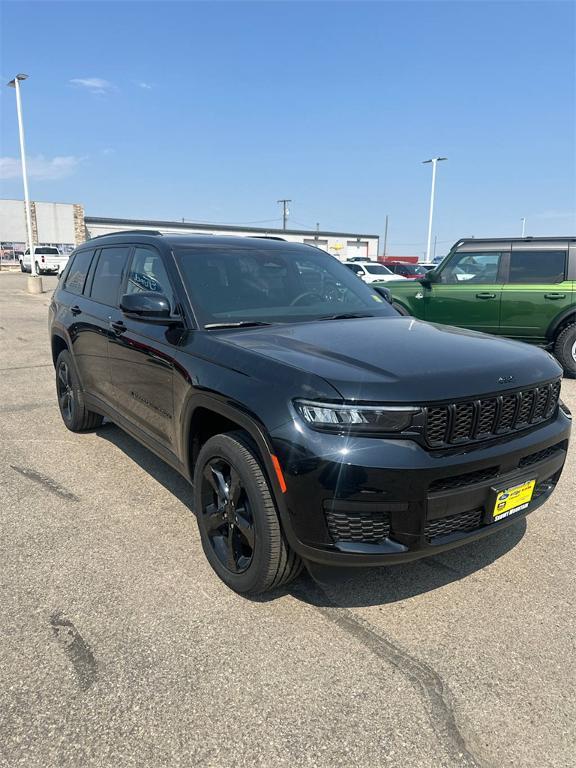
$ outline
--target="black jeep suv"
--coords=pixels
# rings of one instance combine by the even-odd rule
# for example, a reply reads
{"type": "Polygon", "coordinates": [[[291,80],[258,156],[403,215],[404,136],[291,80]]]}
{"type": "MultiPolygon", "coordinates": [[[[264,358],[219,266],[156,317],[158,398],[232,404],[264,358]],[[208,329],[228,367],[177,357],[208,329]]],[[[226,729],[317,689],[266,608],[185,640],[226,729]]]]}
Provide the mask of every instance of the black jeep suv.
{"type": "Polygon", "coordinates": [[[384,299],[333,257],[312,246],[263,239],[164,235],[151,231],[133,231],[93,239],[76,249],[60,279],[50,307],[50,334],[59,406],[66,426],[74,432],[98,427],[107,416],[193,482],[195,510],[205,553],[220,578],[238,592],[257,593],[287,582],[299,572],[303,560],[346,565],[373,565],[403,562],[445,550],[496,532],[540,506],[552,494],[565,462],[571,418],[560,400],[561,368],[548,353],[524,344],[400,316],[384,299]]]}

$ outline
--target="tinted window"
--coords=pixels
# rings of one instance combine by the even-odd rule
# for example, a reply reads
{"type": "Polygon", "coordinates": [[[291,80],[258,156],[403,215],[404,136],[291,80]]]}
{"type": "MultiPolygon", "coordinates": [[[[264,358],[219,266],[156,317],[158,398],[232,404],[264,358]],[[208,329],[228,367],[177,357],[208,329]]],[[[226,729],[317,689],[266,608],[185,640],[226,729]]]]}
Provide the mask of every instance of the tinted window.
{"type": "Polygon", "coordinates": [[[513,250],[511,256],[509,283],[556,283],[561,282],[565,279],[566,257],[566,251],[525,251],[513,250]]]}
{"type": "Polygon", "coordinates": [[[111,306],[117,306],[119,297],[118,295],[122,277],[123,270],[130,247],[125,247],[112,247],[102,249],[96,268],[92,285],[91,298],[98,302],[111,306]]]}
{"type": "Polygon", "coordinates": [[[357,265],[347,263],[345,266],[347,267],[356,274],[359,275],[363,274],[363,271],[361,267],[357,265]]]}
{"type": "Polygon", "coordinates": [[[334,257],[319,250],[306,247],[263,247],[205,245],[179,248],[175,252],[195,309],[204,325],[227,321],[234,322],[289,322],[327,317],[337,314],[355,313],[378,316],[396,314],[389,304],[334,257]]]}
{"type": "Polygon", "coordinates": [[[54,247],[35,247],[35,254],[50,255],[60,255],[58,248],[54,247]]]}
{"type": "Polygon", "coordinates": [[[94,249],[88,250],[78,251],[74,257],[66,274],[64,288],[70,292],[79,295],[83,293],[86,278],[94,252],[94,249]]]}
{"type": "Polygon", "coordinates": [[[135,250],[128,275],[126,287],[126,293],[149,292],[155,292],[163,294],[169,301],[171,310],[174,311],[175,302],[164,264],[159,253],[154,249],[138,246],[135,250]]]}
{"type": "Polygon", "coordinates": [[[501,256],[501,252],[463,252],[455,255],[441,272],[441,283],[457,284],[462,283],[494,283],[498,281],[499,268],[501,256]]]}
{"type": "Polygon", "coordinates": [[[392,274],[390,270],[386,267],[380,264],[376,264],[372,265],[365,265],[366,271],[371,274],[392,274]]]}

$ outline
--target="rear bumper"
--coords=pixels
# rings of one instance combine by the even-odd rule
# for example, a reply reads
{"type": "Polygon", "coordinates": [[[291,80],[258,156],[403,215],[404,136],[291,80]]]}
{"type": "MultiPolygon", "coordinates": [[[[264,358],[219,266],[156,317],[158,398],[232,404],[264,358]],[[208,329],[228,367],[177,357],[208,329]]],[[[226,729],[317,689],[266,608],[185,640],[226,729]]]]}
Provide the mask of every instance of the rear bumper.
{"type": "Polygon", "coordinates": [[[513,436],[501,442],[456,453],[431,453],[411,441],[342,437],[318,433],[294,424],[288,425],[271,437],[284,472],[288,491],[278,501],[286,534],[292,546],[303,558],[319,563],[336,565],[380,565],[404,562],[435,554],[487,536],[507,527],[541,506],[553,492],[565,462],[571,423],[560,409],[556,418],[531,432],[513,436]],[[528,507],[496,522],[491,521],[497,491],[512,487],[526,480],[536,480],[535,494],[528,507]]]}

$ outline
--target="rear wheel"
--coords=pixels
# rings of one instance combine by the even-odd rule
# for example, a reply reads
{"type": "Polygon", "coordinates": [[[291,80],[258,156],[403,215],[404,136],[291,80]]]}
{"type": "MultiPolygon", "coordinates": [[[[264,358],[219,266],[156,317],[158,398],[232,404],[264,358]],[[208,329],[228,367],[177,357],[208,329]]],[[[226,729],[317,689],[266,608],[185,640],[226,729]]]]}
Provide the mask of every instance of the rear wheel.
{"type": "Polygon", "coordinates": [[[235,592],[257,594],[286,584],[298,575],[302,567],[302,561],[290,548],[283,534],[269,485],[254,451],[243,438],[241,433],[220,434],[208,440],[201,450],[196,463],[194,478],[194,503],[204,552],[214,571],[235,592]]]}
{"type": "Polygon", "coordinates": [[[77,376],[75,371],[70,353],[65,349],[59,354],[56,365],[56,383],[59,407],[62,418],[67,428],[72,431],[79,432],[97,428],[102,424],[103,417],[87,409],[84,403],[84,396],[77,376]]]}
{"type": "Polygon", "coordinates": [[[36,275],[38,275],[38,276],[42,274],[42,272],[39,266],[39,262],[35,262],[35,268],[34,270],[36,275]]]}
{"type": "Polygon", "coordinates": [[[401,315],[405,316],[409,316],[409,312],[402,306],[392,301],[392,305],[395,310],[401,315]]]}
{"type": "Polygon", "coordinates": [[[564,329],[558,336],[555,342],[554,349],[554,354],[563,367],[566,374],[572,376],[576,376],[576,324],[572,324],[564,329]]]}

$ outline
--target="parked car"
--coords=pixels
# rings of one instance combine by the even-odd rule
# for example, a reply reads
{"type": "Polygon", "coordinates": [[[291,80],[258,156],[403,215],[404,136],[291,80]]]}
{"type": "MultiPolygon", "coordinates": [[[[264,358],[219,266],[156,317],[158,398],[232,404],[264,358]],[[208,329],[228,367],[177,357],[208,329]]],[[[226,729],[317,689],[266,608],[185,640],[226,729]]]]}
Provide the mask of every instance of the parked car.
{"type": "Polygon", "coordinates": [[[431,272],[419,283],[390,284],[394,304],[400,311],[425,320],[491,333],[544,346],[555,354],[567,374],[576,374],[576,237],[552,238],[482,239],[464,239],[457,242],[439,268],[431,272]]]}
{"type": "Polygon", "coordinates": [[[34,272],[38,275],[48,273],[57,273],[65,267],[68,261],[68,255],[63,255],[57,247],[49,246],[34,246],[33,251],[33,260],[30,256],[30,248],[26,249],[23,255],[20,259],[20,267],[22,272],[32,272],[32,262],[34,266],[34,272]]]}
{"type": "Polygon", "coordinates": [[[399,262],[392,262],[386,264],[390,271],[395,274],[403,277],[407,279],[418,279],[426,275],[426,269],[418,264],[399,262]]]}
{"type": "Polygon", "coordinates": [[[192,482],[194,505],[204,552],[217,575],[238,593],[258,593],[286,583],[297,575],[304,561],[359,566],[392,564],[435,554],[500,531],[539,507],[550,497],[563,470],[570,431],[570,416],[560,399],[561,368],[549,354],[533,347],[473,332],[424,323],[398,315],[382,296],[330,255],[306,245],[262,239],[166,235],[146,230],[98,237],[77,248],[59,281],[49,308],[51,348],[59,407],[65,426],[74,432],[97,428],[106,416],[192,482]]]}
{"type": "Polygon", "coordinates": [[[389,280],[395,280],[399,277],[385,266],[377,262],[369,261],[360,262],[349,260],[342,263],[352,271],[366,283],[370,283],[385,282],[389,280]]]}

